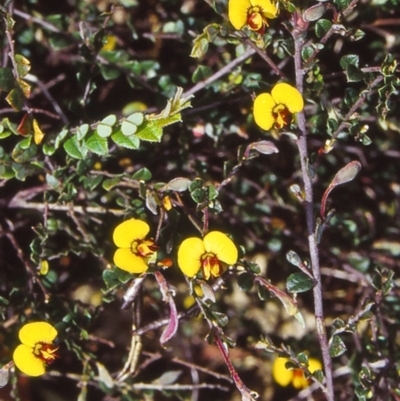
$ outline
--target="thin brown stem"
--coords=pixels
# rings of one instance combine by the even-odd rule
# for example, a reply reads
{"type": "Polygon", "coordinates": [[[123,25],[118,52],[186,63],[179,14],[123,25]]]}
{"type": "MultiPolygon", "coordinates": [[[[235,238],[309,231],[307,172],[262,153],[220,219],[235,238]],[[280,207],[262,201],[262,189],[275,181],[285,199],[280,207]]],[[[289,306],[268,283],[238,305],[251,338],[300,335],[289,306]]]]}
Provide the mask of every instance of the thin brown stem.
{"type": "Polygon", "coordinates": [[[183,93],[182,97],[187,97],[196,93],[230,72],[235,68],[240,65],[246,60],[250,57],[257,52],[253,48],[249,48],[240,56],[236,58],[212,75],[203,81],[199,82],[194,86],[190,89],[183,93]]]}
{"type": "Polygon", "coordinates": [[[355,112],[365,101],[372,88],[376,87],[383,79],[383,77],[384,76],[380,75],[369,85],[367,90],[363,91],[360,96],[357,100],[352,106],[346,115],[343,119],[343,120],[332,135],[332,138],[336,138],[346,126],[351,117],[355,112]]]}
{"type": "MultiPolygon", "coordinates": [[[[306,215],[307,233],[312,270],[315,282],[313,289],[314,303],[314,308],[316,323],[316,328],[322,355],[326,381],[326,396],[328,401],[333,401],[334,399],[332,364],[324,321],[323,301],[319,255],[319,253],[314,232],[315,226],[313,191],[312,181],[308,172],[308,152],[306,122],[305,114],[302,110],[297,116],[297,120],[299,131],[299,136],[297,141],[297,145],[300,157],[301,168],[304,187],[304,206],[306,215]]],[[[295,48],[294,63],[295,61],[296,84],[297,88],[302,95],[303,93],[303,83],[304,73],[302,63],[301,53],[304,42],[304,32],[295,28],[293,34],[295,48]]]]}

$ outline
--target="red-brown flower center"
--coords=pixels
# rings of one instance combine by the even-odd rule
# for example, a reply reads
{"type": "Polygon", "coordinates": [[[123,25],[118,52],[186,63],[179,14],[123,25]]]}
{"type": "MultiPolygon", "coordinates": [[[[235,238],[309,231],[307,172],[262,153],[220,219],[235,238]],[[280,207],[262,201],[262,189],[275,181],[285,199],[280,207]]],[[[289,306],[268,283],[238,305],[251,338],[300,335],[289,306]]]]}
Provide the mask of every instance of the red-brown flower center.
{"type": "Polygon", "coordinates": [[[204,279],[207,280],[211,277],[218,277],[222,274],[223,270],[223,267],[221,261],[214,254],[210,253],[207,253],[203,255],[201,259],[202,263],[202,271],[204,279]]]}
{"type": "Polygon", "coordinates": [[[247,24],[251,30],[255,31],[261,34],[263,34],[265,30],[265,26],[268,26],[267,20],[263,17],[262,12],[262,8],[258,6],[254,6],[254,7],[249,8],[247,15],[247,24]]]}
{"type": "Polygon", "coordinates": [[[41,342],[37,343],[36,343],[34,348],[33,349],[34,356],[41,360],[47,364],[51,364],[55,359],[59,357],[55,352],[59,349],[54,344],[50,344],[41,342]]]}
{"type": "Polygon", "coordinates": [[[275,121],[274,126],[277,130],[282,128],[290,122],[291,118],[291,114],[290,112],[285,105],[281,104],[277,104],[274,108],[272,114],[275,121]]]}
{"type": "Polygon", "coordinates": [[[158,248],[152,239],[147,239],[149,240],[136,240],[132,242],[131,246],[131,250],[135,255],[143,257],[149,257],[153,255],[158,248]]]}
{"type": "Polygon", "coordinates": [[[293,376],[292,383],[295,388],[300,388],[304,387],[306,382],[310,382],[310,380],[309,379],[305,379],[305,377],[302,369],[293,369],[293,376]]]}

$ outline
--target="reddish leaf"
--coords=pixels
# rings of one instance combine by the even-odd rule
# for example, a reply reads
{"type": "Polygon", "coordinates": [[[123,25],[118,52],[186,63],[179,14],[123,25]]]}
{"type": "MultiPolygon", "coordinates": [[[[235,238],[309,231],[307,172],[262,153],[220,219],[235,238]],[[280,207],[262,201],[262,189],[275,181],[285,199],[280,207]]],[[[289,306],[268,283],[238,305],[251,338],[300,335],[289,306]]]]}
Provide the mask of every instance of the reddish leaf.
{"type": "Polygon", "coordinates": [[[17,132],[21,135],[23,136],[27,136],[31,131],[32,125],[32,123],[30,115],[26,113],[23,117],[20,123],[17,128],[17,132]]]}

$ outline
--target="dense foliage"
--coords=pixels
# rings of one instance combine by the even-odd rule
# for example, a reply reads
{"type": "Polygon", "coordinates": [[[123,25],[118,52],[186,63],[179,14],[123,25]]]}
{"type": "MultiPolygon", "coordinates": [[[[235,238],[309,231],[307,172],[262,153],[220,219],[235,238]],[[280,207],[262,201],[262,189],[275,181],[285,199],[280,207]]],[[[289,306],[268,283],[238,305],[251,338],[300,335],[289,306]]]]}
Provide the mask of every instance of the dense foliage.
{"type": "Polygon", "coordinates": [[[7,0],[0,7],[1,26],[0,107],[0,399],[25,401],[164,400],[260,400],[399,400],[400,362],[400,201],[400,162],[399,49],[400,4],[398,0],[277,1],[263,0],[7,0]]]}

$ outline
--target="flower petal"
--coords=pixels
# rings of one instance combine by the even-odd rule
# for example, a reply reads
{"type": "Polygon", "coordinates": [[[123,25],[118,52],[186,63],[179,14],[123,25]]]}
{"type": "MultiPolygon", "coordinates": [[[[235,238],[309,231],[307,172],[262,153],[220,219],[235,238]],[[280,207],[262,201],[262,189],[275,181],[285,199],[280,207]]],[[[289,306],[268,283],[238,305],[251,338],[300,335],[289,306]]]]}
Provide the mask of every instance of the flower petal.
{"type": "Polygon", "coordinates": [[[230,265],[236,263],[238,258],[238,252],[237,248],[231,239],[225,234],[218,231],[214,231],[209,233],[205,236],[203,240],[206,251],[215,254],[218,259],[219,260],[230,265]]]}
{"type": "Polygon", "coordinates": [[[250,0],[251,5],[254,7],[260,7],[262,11],[262,14],[265,18],[272,19],[276,18],[278,13],[278,9],[276,5],[275,5],[269,0],[250,0]]]}
{"type": "Polygon", "coordinates": [[[274,360],[272,368],[272,375],[274,379],[280,386],[285,387],[289,385],[292,381],[293,377],[293,372],[292,370],[288,370],[285,365],[289,360],[288,358],[279,357],[274,360]]]}
{"type": "Polygon", "coordinates": [[[51,344],[58,334],[56,329],[53,326],[46,322],[33,322],[24,325],[19,332],[19,338],[22,344],[33,348],[36,344],[40,342],[44,343],[51,344]]]}
{"type": "Polygon", "coordinates": [[[263,129],[267,131],[271,129],[275,121],[272,113],[273,109],[276,105],[275,101],[270,94],[266,93],[262,93],[256,97],[254,103],[253,112],[255,121],[258,126],[263,129]]]}
{"type": "Polygon", "coordinates": [[[179,267],[186,276],[191,277],[195,276],[201,268],[201,256],[205,253],[205,249],[203,241],[198,238],[192,237],[184,240],[180,246],[178,250],[178,263],[179,267]]]}
{"type": "Polygon", "coordinates": [[[45,362],[34,356],[32,348],[24,344],[20,344],[15,350],[13,354],[13,359],[16,366],[26,375],[35,377],[43,375],[45,372],[45,366],[46,366],[45,362]]]}
{"type": "Polygon", "coordinates": [[[116,246],[120,248],[130,248],[131,244],[134,240],[140,239],[144,239],[149,232],[150,228],[148,224],[142,220],[134,219],[129,219],[118,225],[115,229],[113,233],[113,240],[116,246]]]}
{"type": "Polygon", "coordinates": [[[305,378],[303,371],[300,369],[294,369],[293,373],[292,384],[296,389],[303,389],[309,386],[310,384],[310,380],[305,378]]]}
{"type": "Polygon", "coordinates": [[[304,106],[304,102],[302,96],[298,90],[290,85],[286,83],[279,83],[275,85],[271,92],[271,95],[274,101],[278,104],[284,104],[291,113],[295,113],[303,110],[304,106]]]}
{"type": "Polygon", "coordinates": [[[308,369],[311,373],[313,373],[317,370],[322,370],[322,365],[320,361],[314,358],[309,358],[309,362],[308,369]]]}
{"type": "Polygon", "coordinates": [[[148,264],[144,258],[139,256],[132,253],[130,249],[126,248],[120,248],[115,252],[114,257],[114,264],[119,268],[130,273],[142,273],[148,270],[148,264]]]}
{"type": "Polygon", "coordinates": [[[234,28],[238,30],[242,28],[247,23],[248,11],[251,5],[249,0],[229,0],[228,9],[228,14],[229,20],[234,27],[234,28]]]}

